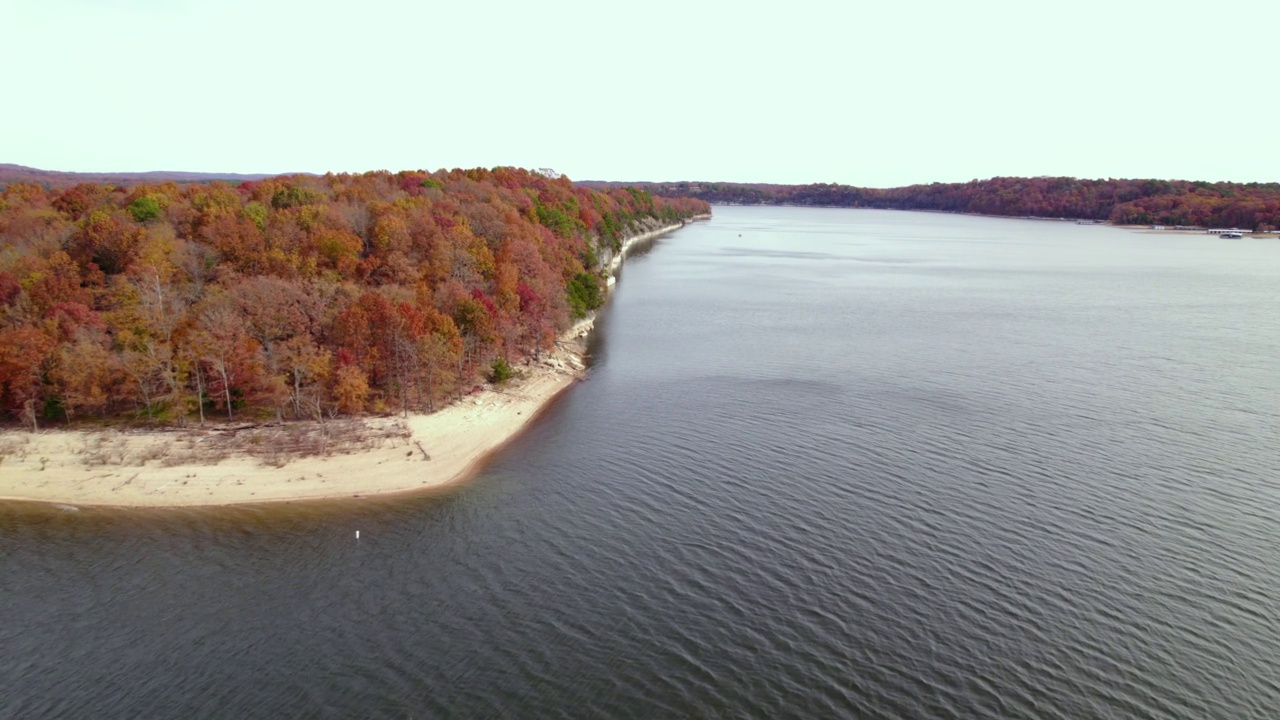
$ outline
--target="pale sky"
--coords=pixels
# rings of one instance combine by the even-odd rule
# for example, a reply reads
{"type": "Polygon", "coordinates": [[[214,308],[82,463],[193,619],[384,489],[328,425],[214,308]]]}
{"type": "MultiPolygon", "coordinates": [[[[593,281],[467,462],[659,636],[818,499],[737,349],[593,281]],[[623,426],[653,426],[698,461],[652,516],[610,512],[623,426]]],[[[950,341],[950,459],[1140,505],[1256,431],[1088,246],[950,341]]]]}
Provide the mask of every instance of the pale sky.
{"type": "Polygon", "coordinates": [[[0,161],[67,171],[307,172],[424,169],[507,165],[554,168],[578,180],[709,180],[792,183],[831,182],[878,187],[998,176],[1146,177],[1246,181],[1280,181],[1280,2],[1128,2],[1124,0],[917,2],[667,2],[578,2],[178,0],[0,0],[0,58],[7,100],[0,116],[0,161]]]}

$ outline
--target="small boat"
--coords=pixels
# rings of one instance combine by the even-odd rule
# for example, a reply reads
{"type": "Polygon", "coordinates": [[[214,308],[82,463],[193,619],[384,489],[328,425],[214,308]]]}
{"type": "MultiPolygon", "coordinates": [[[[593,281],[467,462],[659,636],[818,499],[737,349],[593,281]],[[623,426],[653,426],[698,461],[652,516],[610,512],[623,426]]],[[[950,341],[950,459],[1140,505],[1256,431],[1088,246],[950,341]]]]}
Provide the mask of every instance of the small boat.
{"type": "Polygon", "coordinates": [[[1224,232],[1218,236],[1224,239],[1239,239],[1243,237],[1243,234],[1239,232],[1230,231],[1224,232]]]}

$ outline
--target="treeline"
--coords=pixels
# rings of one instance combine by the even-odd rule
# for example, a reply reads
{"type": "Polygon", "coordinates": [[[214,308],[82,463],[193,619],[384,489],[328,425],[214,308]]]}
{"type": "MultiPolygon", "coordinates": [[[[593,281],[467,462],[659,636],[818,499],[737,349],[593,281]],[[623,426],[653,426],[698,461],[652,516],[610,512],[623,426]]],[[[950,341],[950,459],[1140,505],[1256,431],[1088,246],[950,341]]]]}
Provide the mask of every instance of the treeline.
{"type": "Polygon", "coordinates": [[[218,181],[235,183],[265,179],[274,176],[269,174],[202,173],[171,171],[136,172],[115,172],[95,173],[50,171],[13,164],[0,163],[0,189],[10,184],[24,182],[40,185],[46,188],[64,189],[79,184],[107,183],[119,186],[129,186],[169,182],[190,183],[207,183],[218,181]]]}
{"type": "Polygon", "coordinates": [[[600,263],[630,234],[710,212],[704,200],[657,198],[642,190],[617,188],[598,192],[515,168],[277,177],[239,184],[82,184],[59,189],[18,181],[0,191],[0,413],[30,425],[95,418],[181,424],[214,414],[226,418],[315,418],[344,413],[433,408],[439,401],[467,389],[490,368],[550,348],[558,332],[602,302],[600,263]]]}
{"type": "MultiPolygon", "coordinates": [[[[834,184],[792,185],[747,184],[706,182],[638,183],[634,185],[660,196],[691,196],[715,203],[738,204],[773,204],[943,211],[1020,217],[1071,218],[1102,220],[1122,224],[1216,227],[1234,227],[1263,231],[1280,229],[1280,183],[1219,183],[1160,180],[1093,180],[1058,177],[1016,178],[1000,177],[963,183],[937,183],[888,189],[864,188],[834,184]]],[[[608,188],[612,183],[581,183],[587,187],[608,188]]]]}

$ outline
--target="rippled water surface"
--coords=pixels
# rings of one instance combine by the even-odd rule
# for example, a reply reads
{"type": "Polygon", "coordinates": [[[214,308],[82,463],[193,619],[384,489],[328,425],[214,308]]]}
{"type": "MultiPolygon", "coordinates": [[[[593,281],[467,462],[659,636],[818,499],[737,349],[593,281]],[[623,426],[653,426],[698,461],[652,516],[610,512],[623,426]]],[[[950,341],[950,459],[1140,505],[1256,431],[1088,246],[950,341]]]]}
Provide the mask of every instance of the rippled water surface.
{"type": "Polygon", "coordinates": [[[459,717],[1280,718],[1280,242],[1147,234],[1064,223],[873,211],[721,207],[712,222],[684,228],[630,261],[595,340],[593,371],[471,484],[419,498],[225,510],[110,513],[0,505],[0,717],[459,717]]]}

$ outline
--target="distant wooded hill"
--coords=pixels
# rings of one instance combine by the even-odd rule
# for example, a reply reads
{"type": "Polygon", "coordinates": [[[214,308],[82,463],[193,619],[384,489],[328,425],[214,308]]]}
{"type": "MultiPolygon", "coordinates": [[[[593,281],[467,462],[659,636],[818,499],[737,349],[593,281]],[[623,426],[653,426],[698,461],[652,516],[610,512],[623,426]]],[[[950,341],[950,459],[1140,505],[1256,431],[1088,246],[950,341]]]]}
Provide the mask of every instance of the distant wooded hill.
{"type": "Polygon", "coordinates": [[[36,184],[46,188],[64,188],[86,183],[109,184],[128,186],[150,183],[176,182],[181,183],[205,183],[217,181],[232,183],[260,180],[275,176],[267,174],[205,173],[170,171],[160,171],[125,173],[91,173],[48,171],[14,164],[0,163],[0,190],[12,183],[23,182],[36,184]]]}
{"type": "Polygon", "coordinates": [[[1238,183],[1143,179],[1093,180],[1062,177],[1000,177],[963,183],[936,183],[887,189],[867,188],[833,184],[791,185],[688,181],[649,183],[580,182],[585,187],[604,189],[624,185],[640,188],[659,196],[693,197],[720,204],[766,204],[920,210],[1012,216],[1091,219],[1123,224],[1214,227],[1234,227],[1264,231],[1280,228],[1280,183],[1238,183]]]}

